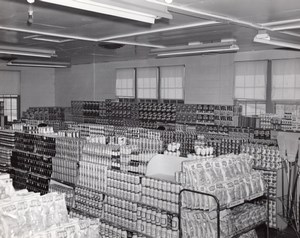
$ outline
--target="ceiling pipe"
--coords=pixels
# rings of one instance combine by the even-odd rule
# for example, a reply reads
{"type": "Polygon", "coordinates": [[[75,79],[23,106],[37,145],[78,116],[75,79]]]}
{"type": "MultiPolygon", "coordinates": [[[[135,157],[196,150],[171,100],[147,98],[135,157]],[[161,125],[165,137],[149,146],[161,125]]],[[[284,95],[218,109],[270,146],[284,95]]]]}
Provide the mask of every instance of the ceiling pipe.
{"type": "Polygon", "coordinates": [[[299,23],[296,25],[287,25],[272,27],[272,30],[275,31],[282,31],[286,30],[299,29],[300,27],[299,23]]]}
{"type": "Polygon", "coordinates": [[[293,32],[289,31],[283,31],[282,33],[293,36],[298,37],[300,37],[300,34],[298,33],[293,32]]]}
{"type": "Polygon", "coordinates": [[[130,37],[143,35],[156,33],[172,31],[177,30],[192,28],[198,27],[211,26],[211,25],[220,24],[220,22],[214,21],[202,21],[204,22],[200,22],[187,24],[176,26],[169,27],[156,29],[145,31],[117,35],[100,38],[98,38],[98,41],[105,41],[112,40],[120,38],[126,38],[130,37]]]}
{"type": "Polygon", "coordinates": [[[44,31],[31,30],[23,28],[10,27],[0,26],[0,30],[13,31],[26,33],[42,35],[50,36],[55,37],[65,38],[69,38],[77,40],[88,41],[96,42],[98,41],[94,38],[87,37],[83,37],[71,35],[55,33],[44,32],[44,31]]]}
{"type": "Polygon", "coordinates": [[[291,23],[300,22],[300,19],[290,19],[288,20],[276,21],[264,23],[261,23],[262,26],[267,26],[282,25],[291,23]]]}
{"type": "Polygon", "coordinates": [[[126,41],[110,40],[109,41],[105,41],[103,42],[118,44],[132,45],[136,46],[140,46],[152,48],[165,48],[165,46],[159,45],[150,44],[146,43],[142,43],[127,41],[126,41]]]}

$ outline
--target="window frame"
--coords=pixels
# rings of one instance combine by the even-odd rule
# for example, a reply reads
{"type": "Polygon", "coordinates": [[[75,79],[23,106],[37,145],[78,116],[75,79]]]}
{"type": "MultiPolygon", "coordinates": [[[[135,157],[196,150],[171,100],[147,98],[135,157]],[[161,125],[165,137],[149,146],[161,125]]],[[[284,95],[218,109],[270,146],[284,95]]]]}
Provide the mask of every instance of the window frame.
{"type": "Polygon", "coordinates": [[[10,105],[10,109],[6,109],[5,106],[5,102],[4,105],[4,115],[7,116],[7,120],[9,122],[13,122],[13,120],[18,120],[20,117],[20,95],[14,94],[0,94],[0,100],[4,102],[5,99],[10,99],[11,101],[10,105]],[[12,99],[15,99],[16,101],[16,109],[12,109],[12,99]],[[16,111],[16,118],[13,119],[13,116],[12,111],[16,111]],[[7,111],[10,111],[10,117],[8,117],[5,112],[7,111]],[[11,120],[8,119],[12,118],[11,119],[11,120]]]}
{"type": "Polygon", "coordinates": [[[251,62],[266,62],[265,84],[264,89],[265,87],[265,99],[247,99],[235,98],[236,82],[236,65],[235,68],[234,74],[233,91],[233,100],[235,105],[237,104],[241,105],[242,104],[255,104],[255,114],[253,115],[247,115],[247,112],[243,113],[244,116],[250,116],[261,115],[257,113],[257,105],[260,104],[265,104],[265,112],[268,113],[273,112],[273,107],[269,105],[272,104],[271,99],[271,91],[270,93],[271,87],[271,66],[270,60],[262,59],[264,60],[253,60],[237,61],[234,63],[251,62]]]}
{"type": "MultiPolygon", "coordinates": [[[[136,99],[139,100],[158,100],[160,96],[159,94],[160,80],[160,74],[159,67],[155,66],[151,67],[142,67],[136,68],[136,99]],[[139,88],[139,78],[138,76],[139,72],[137,71],[141,70],[145,70],[147,69],[152,70],[153,68],[156,72],[156,78],[155,87],[153,88],[149,86],[150,87],[147,87],[139,88]],[[149,97],[140,97],[139,94],[139,89],[146,90],[146,89],[151,90],[155,90],[156,95],[157,96],[153,98],[149,97]]],[[[150,85],[150,80],[149,83],[148,81],[149,85],[150,85]]]]}
{"type": "MultiPolygon", "coordinates": [[[[273,75],[274,69],[274,62],[283,61],[287,61],[291,60],[295,61],[298,60],[300,66],[300,58],[293,58],[291,59],[276,59],[272,60],[272,65],[271,78],[272,82],[271,93],[271,99],[274,104],[281,104],[279,103],[286,104],[292,104],[296,105],[298,101],[299,103],[300,98],[298,99],[273,99],[274,91],[273,91],[274,73],[273,75]]],[[[276,88],[279,89],[283,90],[286,89],[296,89],[300,90],[300,86],[297,87],[296,88],[294,84],[294,87],[288,87],[276,88]]],[[[296,79],[296,72],[295,70],[293,76],[295,77],[295,81],[296,79]]],[[[283,81],[284,79],[285,73],[284,75],[283,73],[283,81]]],[[[296,80],[294,83],[295,85],[296,84],[296,80]]],[[[283,84],[284,86],[284,81],[283,84]]],[[[274,110],[275,112],[275,109],[274,110]]]]}
{"type": "Polygon", "coordinates": [[[122,101],[133,101],[133,100],[137,102],[141,101],[150,102],[166,102],[171,101],[177,103],[184,103],[185,99],[185,88],[186,72],[186,68],[185,64],[175,64],[177,65],[172,65],[154,66],[144,67],[124,68],[117,68],[116,71],[116,81],[117,83],[117,70],[128,69],[133,69],[135,72],[134,87],[133,92],[134,90],[134,97],[130,97],[118,96],[117,93],[117,85],[116,83],[115,91],[116,98],[117,98],[122,101]],[[163,68],[164,67],[183,67],[182,88],[182,99],[178,99],[164,98],[161,97],[161,89],[162,91],[161,84],[161,68],[163,68]],[[150,68],[156,68],[157,73],[157,77],[156,98],[139,98],[138,95],[138,69],[143,69],[150,68]]]}
{"type": "Polygon", "coordinates": [[[159,83],[160,100],[184,100],[185,98],[185,78],[186,72],[185,65],[172,65],[168,66],[160,66],[159,69],[159,77],[160,85],[159,83]],[[162,95],[162,90],[165,89],[171,89],[169,88],[162,88],[162,69],[165,68],[173,68],[171,67],[175,68],[178,67],[182,68],[183,75],[182,76],[182,87],[180,88],[174,87],[174,89],[181,89],[182,91],[182,98],[175,98],[167,97],[169,98],[164,97],[164,98],[160,95],[162,95]]]}
{"type": "MultiPolygon", "coordinates": [[[[134,68],[120,68],[116,69],[116,81],[115,94],[117,98],[124,99],[135,99],[136,97],[136,69],[134,68]],[[126,96],[120,95],[122,96],[117,95],[118,88],[117,87],[117,79],[118,81],[117,75],[117,71],[119,70],[131,70],[135,71],[133,73],[133,89],[132,87],[133,92],[133,96],[126,96]]],[[[128,89],[127,87],[126,89],[128,89]]]]}

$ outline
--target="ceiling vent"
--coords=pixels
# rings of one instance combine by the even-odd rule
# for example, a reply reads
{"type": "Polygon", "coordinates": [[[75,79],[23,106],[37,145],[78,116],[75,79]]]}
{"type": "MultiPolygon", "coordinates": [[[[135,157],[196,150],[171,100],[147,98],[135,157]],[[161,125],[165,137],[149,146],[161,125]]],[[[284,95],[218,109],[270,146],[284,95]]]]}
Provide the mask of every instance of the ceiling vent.
{"type": "Polygon", "coordinates": [[[125,46],[124,44],[115,43],[105,42],[101,42],[97,45],[100,47],[105,49],[114,50],[121,48],[125,46]]]}

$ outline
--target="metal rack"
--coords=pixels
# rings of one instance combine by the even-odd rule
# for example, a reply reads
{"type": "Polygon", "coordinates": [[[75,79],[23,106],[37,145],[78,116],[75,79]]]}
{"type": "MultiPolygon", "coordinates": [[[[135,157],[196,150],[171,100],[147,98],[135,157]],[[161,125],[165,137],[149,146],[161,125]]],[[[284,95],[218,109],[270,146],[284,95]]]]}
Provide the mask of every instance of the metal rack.
{"type": "MultiPolygon", "coordinates": [[[[181,226],[181,221],[182,201],[182,194],[185,192],[189,192],[194,193],[205,196],[209,196],[209,197],[213,198],[216,203],[217,207],[216,206],[217,220],[217,238],[221,238],[220,219],[220,213],[223,208],[220,205],[219,199],[214,195],[212,194],[202,192],[189,189],[184,189],[180,191],[179,196],[179,238],[183,238],[181,226]]],[[[266,238],[269,238],[269,211],[269,187],[267,187],[267,216],[266,220],[262,221],[259,221],[258,223],[241,230],[236,233],[232,234],[225,238],[234,238],[239,236],[250,231],[255,228],[265,223],[266,223],[267,229],[266,234],[266,238]]]]}

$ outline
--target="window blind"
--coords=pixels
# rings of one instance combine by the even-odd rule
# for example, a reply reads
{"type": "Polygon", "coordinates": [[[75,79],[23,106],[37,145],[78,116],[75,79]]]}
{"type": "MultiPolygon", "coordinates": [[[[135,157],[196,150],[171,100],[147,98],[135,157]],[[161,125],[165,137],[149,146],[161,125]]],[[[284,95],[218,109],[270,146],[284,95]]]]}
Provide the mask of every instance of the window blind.
{"type": "Polygon", "coordinates": [[[235,99],[241,99],[262,100],[266,100],[266,93],[267,71],[267,61],[250,61],[248,62],[237,62],[235,65],[235,99]]]}
{"type": "Polygon", "coordinates": [[[116,74],[116,95],[117,97],[126,98],[134,98],[135,96],[135,70],[133,69],[117,69],[116,74]]]}
{"type": "Polygon", "coordinates": [[[161,83],[160,87],[161,97],[163,99],[184,99],[184,92],[183,88],[184,78],[184,73],[185,71],[184,66],[170,66],[166,67],[161,67],[160,69],[161,83]]]}
{"type": "Polygon", "coordinates": [[[300,59],[289,59],[285,60],[276,60],[272,61],[272,100],[300,100],[300,59]]]}
{"type": "Polygon", "coordinates": [[[140,99],[157,99],[158,97],[157,93],[158,83],[158,73],[157,68],[138,68],[137,71],[137,97],[140,99]]]}

